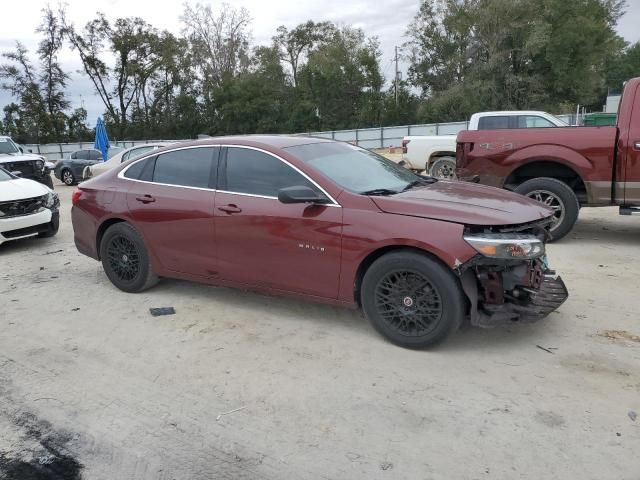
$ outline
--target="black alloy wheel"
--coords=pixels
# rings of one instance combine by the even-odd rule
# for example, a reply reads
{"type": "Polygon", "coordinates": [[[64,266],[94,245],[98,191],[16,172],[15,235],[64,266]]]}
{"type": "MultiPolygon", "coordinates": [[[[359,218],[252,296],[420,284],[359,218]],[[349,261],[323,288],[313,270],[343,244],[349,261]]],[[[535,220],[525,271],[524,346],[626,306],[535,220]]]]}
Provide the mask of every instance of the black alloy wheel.
{"type": "Polygon", "coordinates": [[[426,277],[417,271],[403,270],[395,270],[390,272],[378,281],[375,292],[376,307],[379,314],[389,327],[406,336],[418,337],[430,333],[442,316],[442,303],[440,295],[437,290],[426,277]]]}
{"type": "Polygon", "coordinates": [[[125,222],[120,222],[109,227],[104,234],[100,243],[100,258],[108,278],[116,287],[126,292],[135,293],[145,290],[157,283],[158,278],[153,271],[145,244],[141,236],[133,226],[125,222]]]}
{"type": "Polygon", "coordinates": [[[459,282],[449,267],[432,256],[414,249],[402,249],[385,254],[373,262],[365,272],[360,290],[360,300],[365,315],[376,329],[391,342],[404,347],[419,349],[442,341],[461,325],[466,311],[466,301],[459,282]]]}
{"type": "Polygon", "coordinates": [[[111,269],[120,281],[126,282],[130,282],[138,276],[140,272],[140,256],[135,244],[126,237],[121,235],[111,237],[107,249],[108,261],[111,269]]]}

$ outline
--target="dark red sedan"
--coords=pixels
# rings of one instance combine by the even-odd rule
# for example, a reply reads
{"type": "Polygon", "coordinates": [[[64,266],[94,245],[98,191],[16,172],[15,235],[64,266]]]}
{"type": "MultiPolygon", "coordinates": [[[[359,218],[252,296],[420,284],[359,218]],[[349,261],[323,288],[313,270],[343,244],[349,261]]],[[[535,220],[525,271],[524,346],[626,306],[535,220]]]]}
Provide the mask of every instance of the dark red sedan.
{"type": "Polygon", "coordinates": [[[441,181],[419,176],[374,153],[348,144],[299,136],[250,136],[215,138],[187,144],[177,144],[131,161],[81,185],[73,196],[72,217],[77,250],[103,263],[106,274],[116,287],[127,292],[139,292],[155,284],[159,277],[170,277],[306,298],[351,307],[361,306],[374,327],[392,342],[407,347],[420,348],[444,339],[468,317],[473,325],[488,326],[514,321],[532,321],[546,316],[564,302],[568,295],[562,280],[547,267],[545,243],[553,212],[535,201],[507,191],[468,183],[441,181]]]}

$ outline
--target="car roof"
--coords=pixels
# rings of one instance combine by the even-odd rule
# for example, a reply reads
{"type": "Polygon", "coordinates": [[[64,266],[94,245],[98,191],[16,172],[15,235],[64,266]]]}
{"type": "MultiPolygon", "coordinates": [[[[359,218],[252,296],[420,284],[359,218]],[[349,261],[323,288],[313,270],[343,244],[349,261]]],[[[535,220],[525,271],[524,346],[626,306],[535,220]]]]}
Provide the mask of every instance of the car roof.
{"type": "Polygon", "coordinates": [[[547,113],[542,111],[538,111],[520,110],[515,111],[498,111],[478,112],[472,116],[499,116],[503,115],[506,116],[510,115],[512,116],[519,115],[547,115],[547,113]]]}
{"type": "Polygon", "coordinates": [[[215,137],[211,137],[190,142],[181,142],[178,144],[172,144],[172,147],[178,146],[217,145],[223,144],[253,146],[259,148],[284,148],[315,143],[328,143],[333,141],[325,138],[307,136],[279,135],[269,135],[259,134],[257,135],[221,136],[215,137]]]}

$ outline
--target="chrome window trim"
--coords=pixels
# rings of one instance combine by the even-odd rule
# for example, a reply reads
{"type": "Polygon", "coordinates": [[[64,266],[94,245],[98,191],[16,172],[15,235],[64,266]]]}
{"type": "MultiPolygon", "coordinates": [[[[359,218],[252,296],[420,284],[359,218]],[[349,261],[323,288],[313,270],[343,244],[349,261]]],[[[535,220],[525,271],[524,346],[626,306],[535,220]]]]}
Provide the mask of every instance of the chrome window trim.
{"type": "MultiPolygon", "coordinates": [[[[303,176],[321,191],[333,203],[327,204],[321,204],[321,206],[342,208],[342,206],[323,188],[319,184],[298,168],[286,160],[275,154],[266,150],[256,147],[243,145],[225,144],[210,144],[206,145],[200,145],[180,147],[162,152],[160,155],[177,151],[198,148],[241,148],[259,151],[275,158],[287,165],[303,176]]],[[[129,165],[123,169],[118,173],[117,178],[124,180],[147,184],[206,191],[216,192],[258,198],[277,200],[277,197],[246,193],[191,186],[167,184],[166,183],[152,182],[129,178],[124,176],[127,170],[135,164],[145,160],[157,154],[155,149],[140,158],[136,159],[129,165]]]]}

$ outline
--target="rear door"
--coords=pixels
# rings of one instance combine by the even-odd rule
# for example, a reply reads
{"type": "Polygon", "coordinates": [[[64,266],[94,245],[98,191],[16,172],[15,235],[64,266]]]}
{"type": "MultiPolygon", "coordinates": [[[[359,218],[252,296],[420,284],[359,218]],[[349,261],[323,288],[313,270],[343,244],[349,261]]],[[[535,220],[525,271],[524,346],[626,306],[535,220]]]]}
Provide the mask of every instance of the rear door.
{"type": "Polygon", "coordinates": [[[342,224],[342,208],[338,205],[283,204],[277,199],[278,189],[293,186],[307,186],[317,191],[322,190],[296,169],[278,157],[266,152],[250,148],[228,147],[223,154],[215,203],[215,220],[219,270],[222,278],[245,284],[267,287],[327,298],[337,298],[340,268],[342,224]]]}
{"type": "Polygon", "coordinates": [[[148,160],[133,163],[124,173],[125,178],[129,172],[133,178],[127,196],[127,204],[135,226],[140,229],[148,246],[152,249],[162,266],[172,271],[205,277],[215,276],[216,272],[216,258],[213,215],[215,177],[220,148],[212,146],[184,148],[160,154],[148,160]]]}

